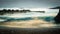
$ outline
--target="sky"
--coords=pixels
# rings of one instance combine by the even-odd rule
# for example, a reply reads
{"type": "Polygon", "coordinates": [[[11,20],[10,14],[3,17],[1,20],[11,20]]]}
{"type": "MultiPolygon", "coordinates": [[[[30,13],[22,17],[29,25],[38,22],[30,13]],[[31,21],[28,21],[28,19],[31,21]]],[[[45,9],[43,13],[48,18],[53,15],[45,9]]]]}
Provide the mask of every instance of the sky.
{"type": "Polygon", "coordinates": [[[58,6],[60,6],[59,2],[60,4],[60,0],[0,0],[0,8],[15,8],[13,7],[22,8],[48,8],[58,6]]]}
{"type": "MultiPolygon", "coordinates": [[[[60,0],[0,0],[0,10],[2,8],[4,9],[4,8],[14,8],[14,9],[19,8],[20,10],[21,8],[24,9],[24,8],[28,8],[31,9],[32,8],[33,10],[37,10],[35,8],[52,8],[52,7],[60,6],[60,0]],[[34,8],[34,9],[33,8],[34,8]]],[[[53,10],[50,10],[45,12],[53,13],[55,12],[55,13],[58,12],[58,10],[54,11],[53,10]]],[[[40,9],[38,9],[39,11],[40,9]]]]}

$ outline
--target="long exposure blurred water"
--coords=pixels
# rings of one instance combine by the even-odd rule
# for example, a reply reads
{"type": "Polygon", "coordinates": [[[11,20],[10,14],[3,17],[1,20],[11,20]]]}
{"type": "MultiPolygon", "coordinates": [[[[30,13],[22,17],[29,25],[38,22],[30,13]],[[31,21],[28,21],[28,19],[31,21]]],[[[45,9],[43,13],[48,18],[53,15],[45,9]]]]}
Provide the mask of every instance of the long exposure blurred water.
{"type": "Polygon", "coordinates": [[[46,20],[44,21],[50,22],[54,22],[54,17],[57,15],[54,13],[48,13],[50,14],[46,13],[39,13],[32,12],[28,13],[18,13],[10,14],[0,15],[0,22],[8,21],[21,20],[21,21],[26,20],[33,20],[34,17],[37,17],[39,19],[46,20]]]}

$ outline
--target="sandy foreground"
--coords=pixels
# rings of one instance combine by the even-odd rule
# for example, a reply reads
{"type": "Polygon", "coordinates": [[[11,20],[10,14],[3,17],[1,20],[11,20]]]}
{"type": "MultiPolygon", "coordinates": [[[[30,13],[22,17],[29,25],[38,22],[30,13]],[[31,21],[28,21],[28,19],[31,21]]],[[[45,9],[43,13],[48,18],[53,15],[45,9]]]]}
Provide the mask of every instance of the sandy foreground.
{"type": "Polygon", "coordinates": [[[46,28],[44,27],[50,28],[56,26],[56,24],[50,23],[43,20],[41,20],[36,18],[33,20],[21,21],[15,21],[7,22],[1,25],[0,26],[12,27],[23,28],[46,28]]]}

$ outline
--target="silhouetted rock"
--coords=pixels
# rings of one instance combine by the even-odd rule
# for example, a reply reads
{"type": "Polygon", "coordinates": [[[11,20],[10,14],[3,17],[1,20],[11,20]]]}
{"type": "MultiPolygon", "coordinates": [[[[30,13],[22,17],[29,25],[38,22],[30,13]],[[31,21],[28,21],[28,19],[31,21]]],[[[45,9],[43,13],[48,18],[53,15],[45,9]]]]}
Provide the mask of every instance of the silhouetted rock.
{"type": "Polygon", "coordinates": [[[26,13],[27,12],[32,12],[29,10],[20,10],[20,12],[26,13]]]}
{"type": "Polygon", "coordinates": [[[5,9],[1,10],[0,11],[0,15],[2,15],[6,13],[8,11],[5,9]]]}
{"type": "Polygon", "coordinates": [[[8,10],[6,9],[2,9],[4,10],[0,10],[0,15],[3,15],[9,13],[7,14],[11,13],[9,14],[17,13],[21,13],[32,12],[29,10],[20,10],[16,9],[18,10],[11,9],[13,10],[9,9],[8,10]]]}
{"type": "Polygon", "coordinates": [[[56,23],[56,24],[60,24],[60,6],[52,8],[49,9],[59,9],[59,13],[57,15],[54,19],[56,23]]]}

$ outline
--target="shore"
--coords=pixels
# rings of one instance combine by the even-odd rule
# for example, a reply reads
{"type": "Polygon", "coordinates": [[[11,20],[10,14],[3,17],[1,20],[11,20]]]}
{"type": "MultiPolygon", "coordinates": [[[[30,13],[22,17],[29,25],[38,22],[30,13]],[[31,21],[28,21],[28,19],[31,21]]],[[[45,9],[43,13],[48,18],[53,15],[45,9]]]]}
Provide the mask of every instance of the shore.
{"type": "Polygon", "coordinates": [[[11,27],[22,28],[43,28],[47,27],[48,28],[56,26],[56,24],[50,23],[46,21],[35,18],[34,20],[21,21],[13,21],[4,23],[0,25],[1,26],[11,27]]]}

